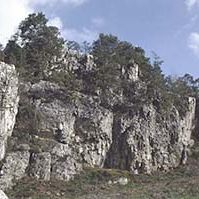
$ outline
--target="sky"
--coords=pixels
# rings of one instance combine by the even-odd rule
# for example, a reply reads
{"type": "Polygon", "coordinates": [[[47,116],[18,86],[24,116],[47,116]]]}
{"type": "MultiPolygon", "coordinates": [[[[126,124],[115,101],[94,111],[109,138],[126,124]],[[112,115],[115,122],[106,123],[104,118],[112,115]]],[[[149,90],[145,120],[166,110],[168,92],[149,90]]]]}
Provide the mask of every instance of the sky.
{"type": "Polygon", "coordinates": [[[91,42],[96,39],[99,33],[104,33],[116,35],[121,40],[126,40],[134,45],[142,47],[146,52],[147,56],[152,56],[153,51],[165,62],[162,66],[163,72],[167,75],[181,75],[188,73],[197,78],[199,77],[199,0],[0,0],[0,43],[5,45],[8,39],[15,33],[20,22],[31,13],[41,11],[46,14],[50,25],[54,25],[60,28],[62,35],[65,39],[81,42],[85,40],[91,42]]]}

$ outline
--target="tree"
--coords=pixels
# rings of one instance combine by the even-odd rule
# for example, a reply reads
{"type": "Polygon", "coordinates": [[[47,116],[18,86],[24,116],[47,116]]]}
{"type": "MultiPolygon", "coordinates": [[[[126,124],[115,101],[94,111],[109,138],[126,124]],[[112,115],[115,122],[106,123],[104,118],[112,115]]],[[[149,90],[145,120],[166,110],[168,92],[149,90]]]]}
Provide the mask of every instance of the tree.
{"type": "Polygon", "coordinates": [[[81,44],[81,50],[83,53],[84,54],[89,54],[91,51],[91,46],[89,42],[85,41],[81,44]]]}
{"type": "Polygon", "coordinates": [[[148,89],[149,91],[151,87],[151,92],[152,92],[150,97],[153,98],[160,97],[160,95],[164,95],[166,90],[166,82],[163,74],[161,68],[161,64],[162,66],[163,62],[158,55],[154,52],[152,52],[153,56],[153,62],[151,66],[148,68],[150,68],[150,72],[148,85],[148,89]]]}
{"type": "Polygon", "coordinates": [[[60,37],[60,33],[57,27],[47,25],[48,20],[43,13],[33,13],[28,16],[25,20],[20,23],[17,34],[15,36],[15,41],[20,44],[22,48],[25,52],[25,56],[26,64],[25,66],[26,76],[32,77],[32,80],[35,81],[48,78],[49,73],[55,63],[56,65],[61,59],[64,46],[64,39],[60,37]]]}
{"type": "Polygon", "coordinates": [[[16,42],[14,38],[10,40],[9,40],[4,50],[5,57],[5,61],[10,64],[14,64],[18,69],[25,65],[25,53],[23,49],[23,48],[20,47],[16,42]]]}
{"type": "Polygon", "coordinates": [[[115,50],[118,45],[119,42],[117,37],[112,35],[110,35],[100,34],[98,39],[93,43],[92,48],[92,52],[91,52],[95,59],[96,64],[100,67],[105,65],[111,61],[113,60],[113,56],[115,55],[115,50]]]}
{"type": "Polygon", "coordinates": [[[68,49],[68,51],[80,52],[80,48],[81,48],[79,44],[80,43],[78,43],[74,41],[66,41],[66,45],[68,49]]]}

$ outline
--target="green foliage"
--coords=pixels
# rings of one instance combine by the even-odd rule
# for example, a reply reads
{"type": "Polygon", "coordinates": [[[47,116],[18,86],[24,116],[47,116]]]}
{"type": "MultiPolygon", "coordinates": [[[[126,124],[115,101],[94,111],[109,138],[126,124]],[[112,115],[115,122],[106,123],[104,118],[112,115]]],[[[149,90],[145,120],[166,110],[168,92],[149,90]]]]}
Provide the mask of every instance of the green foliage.
{"type": "Polygon", "coordinates": [[[178,109],[182,116],[188,111],[188,102],[187,98],[190,97],[196,97],[197,99],[199,92],[198,79],[194,80],[194,79],[191,75],[187,74],[186,74],[182,77],[174,77],[170,76],[166,78],[167,88],[168,92],[170,96],[170,99],[173,105],[178,109]]]}
{"type": "Polygon", "coordinates": [[[31,14],[19,25],[18,32],[14,35],[13,40],[9,41],[5,49],[5,53],[7,56],[7,61],[15,64],[19,67],[23,67],[22,76],[34,82],[42,79],[46,79],[53,65],[57,63],[61,58],[64,45],[64,40],[60,37],[60,33],[57,27],[49,26],[47,24],[48,21],[43,13],[37,13],[31,14]]]}
{"type": "Polygon", "coordinates": [[[26,54],[24,53],[26,53],[24,49],[17,44],[15,38],[14,38],[10,40],[9,40],[4,50],[5,58],[5,62],[9,63],[10,64],[14,64],[17,68],[20,73],[21,74],[23,70],[23,66],[27,65],[26,64],[26,59],[25,61],[26,56],[25,56],[26,54]]]}
{"type": "Polygon", "coordinates": [[[57,83],[61,86],[65,87],[66,88],[70,91],[80,91],[81,89],[81,80],[79,80],[77,79],[75,74],[74,73],[70,71],[64,72],[58,72],[56,71],[51,74],[53,75],[51,75],[49,80],[53,82],[57,83]]]}
{"type": "Polygon", "coordinates": [[[126,42],[119,41],[118,38],[112,35],[108,35],[100,34],[99,39],[94,42],[92,46],[92,50],[91,52],[94,58],[96,65],[95,82],[96,86],[100,88],[105,89],[109,88],[116,89],[121,86],[122,81],[121,76],[121,67],[130,67],[128,66],[132,64],[132,57],[133,59],[134,48],[130,43],[126,42]]]}
{"type": "MultiPolygon", "coordinates": [[[[187,74],[183,77],[178,78],[174,80],[170,77],[165,78],[162,72],[161,66],[163,62],[154,52],[152,61],[145,55],[145,51],[142,48],[133,46],[132,44],[125,41],[120,41],[116,36],[110,35],[100,34],[98,39],[91,45],[86,42],[79,44],[74,41],[65,41],[60,35],[58,28],[52,26],[48,26],[48,20],[43,13],[33,13],[20,23],[18,31],[7,44],[4,50],[0,49],[0,59],[4,59],[4,53],[6,62],[15,64],[23,80],[29,81],[33,83],[42,80],[47,80],[55,82],[73,92],[79,91],[94,94],[103,93],[102,101],[111,101],[122,93],[125,99],[125,103],[130,103],[139,104],[138,108],[145,104],[152,104],[161,112],[169,111],[174,104],[183,114],[187,111],[188,104],[186,98],[188,96],[193,96],[195,97],[199,95],[199,79],[194,80],[193,77],[187,74]],[[131,81],[123,74],[136,64],[139,66],[139,83],[135,81],[131,81]],[[89,53],[93,56],[95,64],[92,69],[86,70],[87,59],[86,54],[89,53]]],[[[120,105],[119,99],[115,105],[120,105]]]]}
{"type": "Polygon", "coordinates": [[[122,89],[125,96],[132,102],[137,102],[142,104],[146,103],[152,103],[156,100],[160,101],[164,98],[166,87],[166,82],[163,74],[160,67],[163,61],[156,55],[154,55],[154,63],[152,64],[150,63],[150,59],[146,57],[143,49],[139,47],[135,47],[131,44],[127,42],[123,41],[119,41],[117,37],[109,35],[100,34],[98,40],[93,43],[92,53],[94,57],[96,65],[95,81],[94,82],[98,88],[101,88],[102,90],[110,88],[115,92],[122,89]],[[144,83],[144,89],[139,89],[136,82],[131,82],[126,79],[122,74],[122,68],[128,71],[129,67],[133,67],[137,63],[139,67],[139,76],[140,80],[144,83]]]}
{"type": "Polygon", "coordinates": [[[170,77],[165,77],[161,70],[161,66],[163,62],[160,57],[153,53],[153,62],[145,55],[145,51],[139,47],[135,47],[131,44],[127,42],[118,40],[118,38],[112,35],[108,35],[100,34],[98,39],[93,44],[91,53],[93,54],[95,60],[96,66],[95,77],[93,83],[97,88],[101,88],[103,90],[111,88],[115,93],[119,90],[122,90],[123,93],[129,101],[140,105],[152,103],[157,109],[161,113],[170,111],[173,105],[177,108],[182,116],[187,112],[188,108],[188,102],[187,97],[191,96],[195,97],[199,95],[199,79],[194,80],[193,77],[187,74],[183,77],[179,77],[176,81],[171,81],[170,77]],[[128,66],[132,66],[137,63],[139,67],[139,80],[143,83],[140,87],[138,82],[130,82],[121,75],[121,66],[128,70],[128,66]]]}

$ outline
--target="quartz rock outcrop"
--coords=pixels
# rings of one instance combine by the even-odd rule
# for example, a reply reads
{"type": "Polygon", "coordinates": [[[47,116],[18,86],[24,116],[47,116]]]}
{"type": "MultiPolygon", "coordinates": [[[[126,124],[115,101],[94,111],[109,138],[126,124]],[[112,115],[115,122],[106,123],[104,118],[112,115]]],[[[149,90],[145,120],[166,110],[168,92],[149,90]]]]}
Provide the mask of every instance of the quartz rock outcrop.
{"type": "Polygon", "coordinates": [[[12,133],[15,122],[15,118],[18,110],[18,103],[19,99],[18,94],[18,79],[17,74],[13,65],[9,65],[2,62],[0,62],[0,128],[0,160],[4,159],[5,154],[5,150],[7,139],[12,133]]]}

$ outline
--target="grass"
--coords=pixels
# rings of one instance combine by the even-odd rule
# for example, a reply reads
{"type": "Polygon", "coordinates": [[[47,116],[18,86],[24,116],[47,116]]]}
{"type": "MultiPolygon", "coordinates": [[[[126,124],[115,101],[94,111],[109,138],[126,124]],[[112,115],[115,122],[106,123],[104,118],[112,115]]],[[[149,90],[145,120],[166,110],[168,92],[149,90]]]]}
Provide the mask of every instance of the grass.
{"type": "Polygon", "coordinates": [[[57,181],[53,181],[48,182],[32,180],[34,179],[27,177],[17,182],[13,189],[7,190],[7,194],[10,199],[27,199],[31,197],[31,199],[78,199],[91,199],[89,198],[98,199],[104,199],[108,198],[115,199],[199,199],[199,175],[195,175],[195,172],[187,170],[186,166],[178,169],[168,173],[157,173],[152,176],[146,175],[132,176],[129,172],[125,171],[106,169],[88,168],[83,171],[80,175],[75,177],[75,179],[69,182],[57,181]],[[123,176],[129,178],[129,183],[124,186],[116,184],[112,185],[108,184],[108,181],[117,179],[123,176]]]}
{"type": "Polygon", "coordinates": [[[199,199],[199,162],[197,157],[199,157],[199,145],[196,145],[193,149],[192,154],[186,166],[182,166],[172,171],[165,173],[158,172],[153,175],[139,175],[135,176],[128,172],[119,170],[109,169],[87,168],[79,175],[69,182],[51,180],[50,182],[38,181],[31,179],[33,178],[26,177],[16,183],[14,187],[6,192],[10,199],[199,199]],[[110,184],[107,182],[111,180],[113,181],[121,177],[128,177],[129,183],[124,186],[116,184],[110,184]]]}

